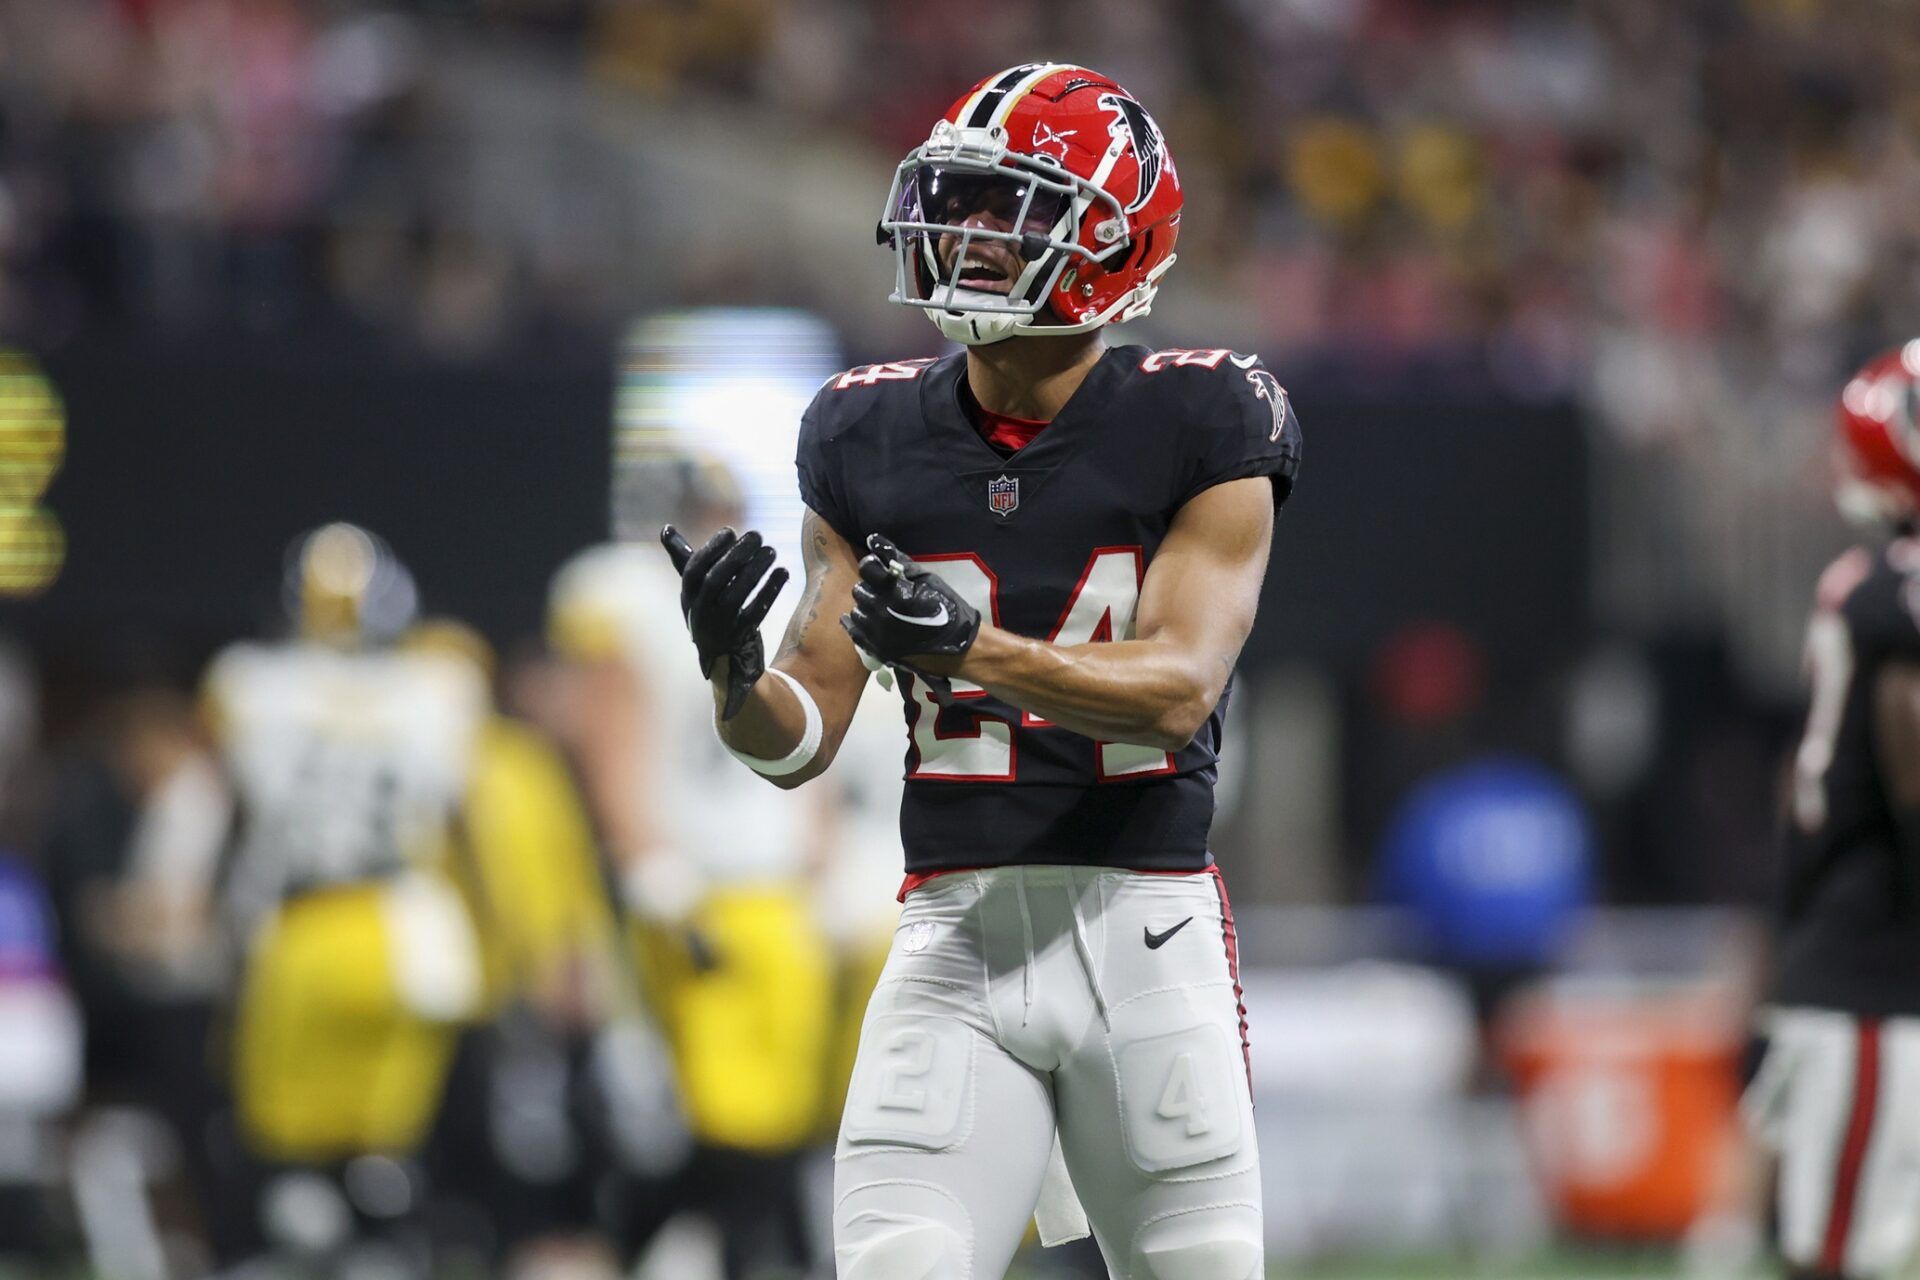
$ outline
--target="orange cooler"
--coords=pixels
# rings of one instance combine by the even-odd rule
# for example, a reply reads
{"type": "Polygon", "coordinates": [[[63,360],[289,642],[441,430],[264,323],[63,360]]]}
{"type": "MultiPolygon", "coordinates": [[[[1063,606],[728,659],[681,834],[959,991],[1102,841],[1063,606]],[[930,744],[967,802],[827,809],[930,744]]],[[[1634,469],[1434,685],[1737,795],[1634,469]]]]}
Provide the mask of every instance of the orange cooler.
{"type": "Polygon", "coordinates": [[[1517,998],[1500,1017],[1495,1033],[1500,1059],[1516,1083],[1526,1141],[1545,1197],[1566,1229],[1585,1235],[1639,1241],[1678,1239],[1705,1212],[1723,1203],[1737,1125],[1738,1073],[1744,1034],[1738,1003],[1725,988],[1696,983],[1665,985],[1553,982],[1517,998]]]}

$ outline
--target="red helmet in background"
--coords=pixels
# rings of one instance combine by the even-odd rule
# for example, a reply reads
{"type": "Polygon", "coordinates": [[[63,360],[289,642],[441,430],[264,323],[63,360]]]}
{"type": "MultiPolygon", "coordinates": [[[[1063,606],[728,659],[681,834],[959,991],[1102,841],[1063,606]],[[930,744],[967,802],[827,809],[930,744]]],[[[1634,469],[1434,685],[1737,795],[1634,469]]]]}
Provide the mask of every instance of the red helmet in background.
{"type": "Polygon", "coordinates": [[[1898,524],[1912,521],[1920,511],[1920,338],[1868,361],[1845,385],[1836,407],[1836,424],[1842,473],[1836,487],[1836,501],[1843,514],[1860,524],[1898,524]]]}
{"type": "Polygon", "coordinates": [[[1034,62],[984,79],[955,103],[897,169],[879,227],[881,242],[896,252],[896,284],[890,300],[925,309],[947,337],[969,345],[993,342],[1019,333],[1076,333],[1147,314],[1160,278],[1171,265],[1183,199],[1175,166],[1160,129],[1141,104],[1107,76],[1073,65],[1034,62]]]}

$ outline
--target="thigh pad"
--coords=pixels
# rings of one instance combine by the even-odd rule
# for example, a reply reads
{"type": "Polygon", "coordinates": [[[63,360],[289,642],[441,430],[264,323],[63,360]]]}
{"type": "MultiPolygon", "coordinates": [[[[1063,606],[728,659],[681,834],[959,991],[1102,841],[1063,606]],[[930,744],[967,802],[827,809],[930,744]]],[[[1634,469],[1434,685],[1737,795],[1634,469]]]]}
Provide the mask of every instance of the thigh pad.
{"type": "Polygon", "coordinates": [[[1132,1041],[1117,1054],[1126,1147],[1136,1166],[1145,1173],[1160,1173],[1230,1156],[1240,1149],[1248,1103],[1240,1055],[1222,1027],[1208,1024],[1132,1041]]]}
{"type": "Polygon", "coordinates": [[[885,1014],[870,1018],[863,1037],[842,1126],[843,1136],[852,1143],[889,1143],[929,1150],[944,1150],[960,1143],[971,1126],[974,1032],[954,1020],[907,1014],[885,1014]]]}

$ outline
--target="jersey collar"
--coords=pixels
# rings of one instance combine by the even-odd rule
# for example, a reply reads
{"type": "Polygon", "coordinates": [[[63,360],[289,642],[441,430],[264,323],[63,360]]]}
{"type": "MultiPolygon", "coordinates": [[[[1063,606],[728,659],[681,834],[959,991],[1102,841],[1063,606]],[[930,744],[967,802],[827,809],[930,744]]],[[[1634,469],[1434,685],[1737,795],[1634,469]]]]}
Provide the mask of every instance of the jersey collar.
{"type": "Polygon", "coordinates": [[[1125,359],[1121,348],[1108,348],[1045,430],[1023,448],[1004,458],[982,437],[961,405],[960,386],[966,367],[965,352],[956,353],[935,364],[921,380],[921,406],[928,429],[949,468],[962,475],[986,468],[1017,468],[1051,465],[1060,451],[1073,449],[1098,417],[1121,380],[1125,359]]]}

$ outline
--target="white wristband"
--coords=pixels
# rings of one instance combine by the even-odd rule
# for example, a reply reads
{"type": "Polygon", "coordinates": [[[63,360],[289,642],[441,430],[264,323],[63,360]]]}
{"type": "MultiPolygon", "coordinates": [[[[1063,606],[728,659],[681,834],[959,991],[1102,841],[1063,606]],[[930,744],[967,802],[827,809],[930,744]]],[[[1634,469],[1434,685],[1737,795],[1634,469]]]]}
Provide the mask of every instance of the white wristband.
{"type": "Polygon", "coordinates": [[[722,744],[737,759],[751,769],[765,776],[778,777],[793,773],[807,766],[817,753],[823,739],[823,720],[816,702],[801,683],[778,669],[768,667],[766,674],[784,682],[801,706],[805,719],[802,738],[793,750],[780,759],[770,760],[750,755],[737,750],[722,737],[722,744]]]}

